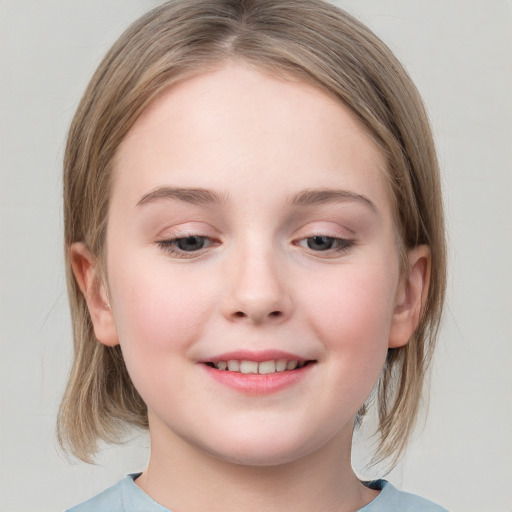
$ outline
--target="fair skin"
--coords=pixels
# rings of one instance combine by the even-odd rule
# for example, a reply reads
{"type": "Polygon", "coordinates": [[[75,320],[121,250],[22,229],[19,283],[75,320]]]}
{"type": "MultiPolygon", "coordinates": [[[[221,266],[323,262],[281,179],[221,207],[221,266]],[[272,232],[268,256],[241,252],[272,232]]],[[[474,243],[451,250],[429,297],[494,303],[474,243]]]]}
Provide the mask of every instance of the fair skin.
{"type": "Polygon", "coordinates": [[[389,348],[406,344],[417,325],[428,283],[429,255],[426,246],[409,250],[410,273],[401,273],[392,206],[384,174],[385,158],[345,105],[318,89],[297,81],[278,79],[241,64],[229,63],[216,71],[200,74],[168,89],[139,118],[120,147],[116,157],[104,263],[106,282],[98,282],[98,262],[81,243],[72,245],[73,269],[89,306],[96,336],[105,345],[120,344],[131,378],[148,407],[152,451],[148,467],[135,483],[155,500],[176,512],[215,511],[356,511],[378,494],[360,483],[349,464],[354,417],[374,386],[389,348]],[[240,360],[247,370],[261,373],[240,373],[240,360]]]}

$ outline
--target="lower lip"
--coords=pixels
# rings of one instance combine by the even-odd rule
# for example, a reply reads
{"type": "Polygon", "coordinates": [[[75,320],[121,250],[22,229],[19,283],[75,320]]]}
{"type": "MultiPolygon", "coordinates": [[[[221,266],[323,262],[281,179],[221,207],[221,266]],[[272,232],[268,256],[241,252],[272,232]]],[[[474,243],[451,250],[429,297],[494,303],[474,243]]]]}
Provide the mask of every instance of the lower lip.
{"type": "Polygon", "coordinates": [[[246,374],[224,370],[219,370],[205,364],[201,364],[210,377],[221,384],[243,393],[250,395],[265,395],[275,393],[292,386],[298,383],[308,375],[315,364],[310,363],[299,369],[291,370],[266,374],[246,374]]]}

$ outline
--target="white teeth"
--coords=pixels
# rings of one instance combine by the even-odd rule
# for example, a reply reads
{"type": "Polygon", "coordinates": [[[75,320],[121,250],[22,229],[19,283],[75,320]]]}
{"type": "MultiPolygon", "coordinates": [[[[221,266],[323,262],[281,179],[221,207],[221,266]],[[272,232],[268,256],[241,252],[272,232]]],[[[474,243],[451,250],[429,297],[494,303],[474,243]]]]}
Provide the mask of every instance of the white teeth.
{"type": "Polygon", "coordinates": [[[258,373],[258,363],[253,361],[246,361],[244,360],[240,362],[240,372],[244,374],[257,373],[258,373]]]}
{"type": "Polygon", "coordinates": [[[231,371],[238,372],[240,369],[240,362],[237,360],[229,360],[227,363],[229,371],[231,371]]]}
{"type": "Polygon", "coordinates": [[[272,361],[261,362],[259,363],[258,368],[258,373],[260,374],[264,374],[275,373],[276,369],[276,365],[275,361],[271,360],[272,361]]]}
{"type": "Polygon", "coordinates": [[[285,370],[286,370],[287,362],[287,360],[283,359],[281,359],[276,361],[276,365],[275,368],[276,372],[281,372],[285,370]]]}
{"type": "Polygon", "coordinates": [[[297,361],[288,361],[286,367],[287,370],[292,370],[296,368],[298,363],[297,361]]]}
{"type": "Polygon", "coordinates": [[[260,374],[262,375],[286,371],[303,368],[307,361],[303,361],[279,359],[260,362],[245,360],[237,360],[219,361],[213,364],[218,370],[235,372],[239,372],[245,374],[260,374]]]}

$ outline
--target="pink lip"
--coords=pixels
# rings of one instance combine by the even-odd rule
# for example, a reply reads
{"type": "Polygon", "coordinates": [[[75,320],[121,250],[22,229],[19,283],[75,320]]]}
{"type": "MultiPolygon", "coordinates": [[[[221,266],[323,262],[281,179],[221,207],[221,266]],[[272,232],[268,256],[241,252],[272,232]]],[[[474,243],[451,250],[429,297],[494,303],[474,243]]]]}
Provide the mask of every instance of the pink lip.
{"type": "Polygon", "coordinates": [[[297,355],[282,351],[274,350],[268,350],[255,352],[247,350],[239,350],[237,351],[229,352],[214,356],[212,358],[206,359],[200,362],[212,362],[216,363],[220,361],[239,360],[244,360],[260,362],[283,359],[295,361],[307,361],[308,359],[297,355]]]}
{"type": "Polygon", "coordinates": [[[207,374],[210,377],[220,384],[243,394],[256,396],[276,393],[297,384],[307,376],[316,364],[312,362],[301,368],[267,374],[246,374],[217,369],[205,363],[234,360],[246,360],[260,362],[282,359],[297,361],[310,361],[309,359],[281,351],[270,350],[261,352],[243,351],[224,353],[201,362],[200,366],[207,374]]]}

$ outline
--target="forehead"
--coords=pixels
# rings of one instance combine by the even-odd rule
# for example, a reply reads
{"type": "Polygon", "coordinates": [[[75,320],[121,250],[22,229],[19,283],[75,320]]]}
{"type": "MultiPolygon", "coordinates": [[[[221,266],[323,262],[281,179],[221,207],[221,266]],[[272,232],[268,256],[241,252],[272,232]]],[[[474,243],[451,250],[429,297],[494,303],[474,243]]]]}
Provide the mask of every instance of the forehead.
{"type": "Polygon", "coordinates": [[[319,88],[296,80],[278,78],[241,64],[228,63],[219,69],[194,76],[171,86],[146,109],[134,125],[119,148],[114,165],[114,195],[124,192],[139,196],[151,189],[177,180],[181,185],[219,188],[223,184],[229,188],[237,187],[247,195],[254,191],[253,183],[255,176],[270,190],[279,188],[288,193],[301,186],[332,187],[338,181],[348,187],[367,189],[382,203],[388,203],[384,156],[355,115],[341,102],[319,88]]]}

